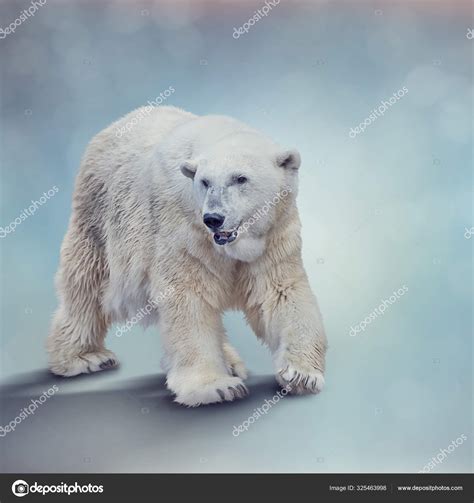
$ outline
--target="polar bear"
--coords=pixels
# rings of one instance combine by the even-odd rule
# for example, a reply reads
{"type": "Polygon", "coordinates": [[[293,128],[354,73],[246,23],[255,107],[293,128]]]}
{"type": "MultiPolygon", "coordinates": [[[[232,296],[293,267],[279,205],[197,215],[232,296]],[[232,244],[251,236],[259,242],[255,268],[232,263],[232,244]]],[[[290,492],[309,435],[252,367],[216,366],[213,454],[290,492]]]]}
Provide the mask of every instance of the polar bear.
{"type": "Polygon", "coordinates": [[[112,323],[123,323],[152,299],[159,299],[143,316],[144,324],[158,324],[162,335],[167,386],[181,405],[194,406],[232,400],[245,396],[247,371],[237,352],[228,342],[221,315],[228,309],[242,310],[255,333],[272,352],[278,384],[297,394],[318,392],[323,388],[327,342],[317,301],[311,290],[301,259],[300,221],[295,203],[300,156],[296,150],[284,150],[258,131],[230,117],[214,115],[198,116],[172,106],[138,108],[96,135],[85,152],[75,186],[70,221],[62,246],[59,269],[56,278],[59,303],[47,342],[51,371],[57,375],[70,376],[112,368],[118,364],[117,357],[103,345],[106,333],[112,323]]]}

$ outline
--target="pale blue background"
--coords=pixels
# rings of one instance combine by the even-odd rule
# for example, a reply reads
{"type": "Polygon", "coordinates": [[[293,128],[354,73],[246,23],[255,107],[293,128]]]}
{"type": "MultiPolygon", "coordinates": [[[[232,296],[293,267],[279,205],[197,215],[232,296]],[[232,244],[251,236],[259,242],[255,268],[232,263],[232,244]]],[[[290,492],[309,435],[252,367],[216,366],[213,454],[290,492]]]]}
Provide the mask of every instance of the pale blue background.
{"type": "MultiPolygon", "coordinates": [[[[303,226],[304,258],[310,281],[320,301],[330,343],[326,390],[318,397],[283,400],[238,440],[231,436],[232,426],[245,420],[263,401],[261,393],[236,408],[212,409],[213,427],[198,421],[204,417],[183,409],[176,409],[167,434],[176,444],[174,458],[145,455],[147,446],[120,458],[120,451],[99,467],[106,471],[218,470],[223,471],[419,471],[437,452],[464,433],[469,437],[436,471],[472,471],[472,242],[464,237],[465,229],[474,225],[472,210],[472,41],[465,36],[473,21],[468,2],[284,2],[237,40],[232,37],[233,28],[242,25],[263,2],[62,2],[51,1],[0,43],[1,79],[1,189],[0,226],[5,226],[55,184],[60,192],[1,242],[1,376],[5,379],[47,367],[43,345],[55,303],[53,280],[60,244],[67,225],[74,179],[83,150],[91,137],[118,117],[152,99],[171,85],[176,91],[166,102],[199,114],[216,113],[230,114],[266,132],[284,145],[298,148],[302,155],[299,203],[303,226]],[[410,92],[354,139],[347,134],[377,106],[405,85],[410,92]],[[357,337],[349,337],[349,331],[403,284],[409,291],[357,337]]],[[[115,387],[129,378],[159,373],[160,347],[155,330],[135,330],[118,340],[111,332],[108,343],[122,361],[121,369],[100,379],[77,380],[64,385],[64,392],[115,387]]],[[[237,312],[226,317],[228,332],[254,375],[271,374],[271,360],[237,312]]],[[[0,27],[8,25],[29,2],[1,0],[0,27]]],[[[150,434],[150,442],[163,440],[150,434]]]]}

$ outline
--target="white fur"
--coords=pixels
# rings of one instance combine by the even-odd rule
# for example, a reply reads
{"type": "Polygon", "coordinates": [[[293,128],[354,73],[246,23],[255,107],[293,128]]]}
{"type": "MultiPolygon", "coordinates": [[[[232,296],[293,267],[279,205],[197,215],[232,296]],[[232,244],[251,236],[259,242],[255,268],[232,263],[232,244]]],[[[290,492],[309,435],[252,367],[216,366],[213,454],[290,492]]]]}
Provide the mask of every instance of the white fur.
{"type": "Polygon", "coordinates": [[[115,134],[116,130],[136,117],[140,109],[129,114],[100,133],[92,140],[84,156],[76,183],[70,224],[62,246],[57,285],[60,302],[48,341],[51,369],[55,373],[66,376],[113,367],[117,360],[104,346],[105,335],[111,323],[125,321],[164,291],[171,291],[145,319],[145,323],[159,323],[163,337],[168,385],[179,403],[192,406],[240,398],[248,392],[242,380],[248,375],[235,349],[228,343],[221,317],[226,309],[242,309],[257,335],[268,345],[274,356],[277,380],[283,387],[290,383],[295,393],[316,392],[322,389],[326,340],[317,302],[311,291],[301,260],[300,222],[295,202],[300,158],[296,151],[283,149],[258,132],[235,120],[224,116],[197,116],[173,107],[157,107],[119,139],[115,134]],[[236,240],[219,246],[202,218],[210,212],[225,216],[222,231],[239,230],[236,240]]]}

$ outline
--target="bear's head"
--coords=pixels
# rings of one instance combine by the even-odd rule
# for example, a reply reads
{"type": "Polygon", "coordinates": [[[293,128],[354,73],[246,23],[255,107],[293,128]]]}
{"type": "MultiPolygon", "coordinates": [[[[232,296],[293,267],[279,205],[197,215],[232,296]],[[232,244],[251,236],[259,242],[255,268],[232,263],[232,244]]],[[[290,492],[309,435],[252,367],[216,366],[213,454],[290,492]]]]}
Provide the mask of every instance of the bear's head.
{"type": "Polygon", "coordinates": [[[285,208],[293,204],[297,189],[297,172],[301,162],[299,153],[295,150],[283,150],[268,140],[262,139],[255,135],[241,133],[230,137],[202,151],[192,159],[181,163],[181,173],[193,180],[194,207],[196,218],[205,231],[211,234],[215,247],[220,251],[235,259],[250,262],[261,256],[265,247],[266,236],[271,228],[276,225],[285,208]]]}

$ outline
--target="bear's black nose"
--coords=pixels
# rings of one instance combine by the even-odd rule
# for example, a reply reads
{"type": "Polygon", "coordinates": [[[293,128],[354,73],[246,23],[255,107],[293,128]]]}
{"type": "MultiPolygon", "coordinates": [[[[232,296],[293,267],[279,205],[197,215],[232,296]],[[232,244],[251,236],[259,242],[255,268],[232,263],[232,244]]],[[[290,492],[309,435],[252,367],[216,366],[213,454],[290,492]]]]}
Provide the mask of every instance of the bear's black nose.
{"type": "Polygon", "coordinates": [[[220,228],[223,224],[225,219],[225,217],[216,213],[206,213],[203,217],[203,221],[206,226],[212,230],[216,230],[220,228]]]}

